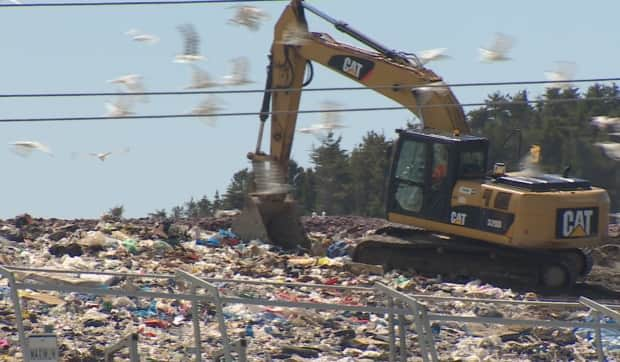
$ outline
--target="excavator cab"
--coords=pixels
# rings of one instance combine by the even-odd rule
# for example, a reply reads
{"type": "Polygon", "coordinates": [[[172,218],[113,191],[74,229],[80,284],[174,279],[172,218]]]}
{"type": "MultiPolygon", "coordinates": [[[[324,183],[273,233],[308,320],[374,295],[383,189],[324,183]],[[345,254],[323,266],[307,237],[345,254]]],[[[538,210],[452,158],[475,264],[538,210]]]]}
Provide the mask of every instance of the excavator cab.
{"type": "Polygon", "coordinates": [[[446,223],[450,223],[451,211],[452,191],[457,181],[465,179],[474,180],[481,180],[485,178],[488,152],[488,139],[469,135],[461,136],[456,136],[426,131],[397,130],[399,136],[394,148],[387,190],[386,207],[388,215],[395,214],[404,215],[446,223]]]}

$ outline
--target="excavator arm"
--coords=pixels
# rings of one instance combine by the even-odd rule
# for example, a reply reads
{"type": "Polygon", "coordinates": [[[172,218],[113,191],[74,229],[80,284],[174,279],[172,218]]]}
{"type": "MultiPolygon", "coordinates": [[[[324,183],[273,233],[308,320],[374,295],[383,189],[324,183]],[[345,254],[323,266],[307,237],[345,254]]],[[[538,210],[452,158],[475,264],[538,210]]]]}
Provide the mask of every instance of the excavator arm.
{"type": "MultiPolygon", "coordinates": [[[[422,121],[424,128],[441,132],[465,134],[470,133],[463,110],[455,96],[438,75],[421,65],[414,55],[392,50],[377,42],[343,22],[334,19],[301,0],[292,0],[276,23],[261,114],[261,121],[256,150],[247,156],[253,161],[255,174],[259,179],[246,204],[246,209],[233,226],[241,236],[268,239],[278,244],[290,246],[291,240],[275,240],[284,238],[299,237],[303,232],[277,236],[277,226],[270,225],[271,221],[288,225],[293,224],[292,217],[286,217],[277,209],[283,209],[283,203],[292,201],[285,187],[273,187],[274,184],[284,184],[294,136],[302,89],[309,81],[304,81],[308,66],[312,72],[312,62],[321,64],[393,100],[411,111],[422,121]],[[333,24],[337,29],[349,35],[373,50],[367,50],[339,42],[327,34],[308,31],[306,12],[310,12],[333,24]],[[271,114],[270,153],[266,154],[261,150],[264,126],[271,114]],[[267,177],[269,182],[264,182],[266,172],[277,176],[275,181],[273,176],[267,177]],[[267,163],[269,171],[261,171],[256,168],[264,168],[267,163]],[[240,222],[249,218],[252,222],[240,222]]],[[[292,211],[286,206],[288,215],[292,211]]]]}
{"type": "Polygon", "coordinates": [[[442,79],[432,71],[422,66],[413,55],[391,50],[354,29],[347,24],[332,18],[300,0],[293,0],[287,7],[275,26],[274,40],[271,51],[266,97],[263,106],[263,122],[271,107],[271,135],[270,154],[273,159],[284,163],[288,162],[294,135],[305,71],[310,61],[320,64],[364,85],[404,106],[417,116],[423,123],[424,127],[441,132],[468,134],[469,130],[462,107],[450,89],[442,83],[442,79]],[[309,32],[305,16],[305,11],[310,11],[331,23],[339,30],[344,32],[373,49],[369,51],[336,41],[329,34],[309,32]]]}

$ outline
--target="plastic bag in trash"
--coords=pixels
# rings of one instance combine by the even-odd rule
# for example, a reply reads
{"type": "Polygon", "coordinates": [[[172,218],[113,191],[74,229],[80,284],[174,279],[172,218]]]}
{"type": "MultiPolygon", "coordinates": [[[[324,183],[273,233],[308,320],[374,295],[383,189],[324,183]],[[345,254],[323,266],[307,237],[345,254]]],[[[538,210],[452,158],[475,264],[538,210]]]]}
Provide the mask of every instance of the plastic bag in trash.
{"type": "Polygon", "coordinates": [[[349,244],[344,241],[337,241],[333,243],[327,248],[327,256],[331,258],[346,256],[348,253],[350,246],[349,244]]]}

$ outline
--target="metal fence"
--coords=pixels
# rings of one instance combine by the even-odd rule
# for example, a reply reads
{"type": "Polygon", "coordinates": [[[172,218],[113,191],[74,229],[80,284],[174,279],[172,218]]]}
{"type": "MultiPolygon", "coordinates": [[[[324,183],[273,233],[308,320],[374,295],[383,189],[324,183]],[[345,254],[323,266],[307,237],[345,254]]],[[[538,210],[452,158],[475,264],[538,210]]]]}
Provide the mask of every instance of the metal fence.
{"type": "MultiPolygon", "coordinates": [[[[0,266],[0,276],[7,279],[21,348],[25,360],[30,362],[29,347],[22,318],[22,305],[18,290],[50,291],[76,293],[100,296],[123,296],[139,298],[186,300],[191,302],[194,346],[192,350],[195,361],[202,361],[202,343],[199,308],[199,303],[208,303],[213,306],[221,340],[222,349],[212,355],[210,359],[231,361],[235,358],[240,361],[246,361],[246,340],[242,337],[231,342],[223,310],[224,305],[231,304],[309,309],[317,311],[321,310],[363,312],[387,316],[389,336],[389,361],[406,361],[409,355],[417,352],[424,361],[438,361],[436,344],[438,337],[433,335],[430,323],[474,323],[564,328],[588,328],[595,331],[594,344],[599,362],[605,360],[602,342],[601,329],[618,329],[618,324],[601,323],[602,315],[620,322],[620,314],[614,310],[615,306],[605,306],[583,297],[577,302],[522,301],[493,299],[445,297],[415,294],[409,295],[379,283],[371,287],[362,287],[297,283],[284,283],[271,281],[210,278],[203,278],[178,270],[173,274],[141,274],[67,270],[36,269],[11,266],[0,266]],[[245,298],[222,295],[216,283],[248,284],[258,286],[295,287],[317,289],[336,289],[370,293],[384,298],[385,306],[369,305],[363,306],[254,298],[245,298]],[[476,303],[506,304],[555,308],[570,308],[593,309],[595,320],[591,322],[575,322],[558,320],[522,319],[455,315],[429,312],[429,307],[436,303],[456,301],[476,303]],[[17,277],[17,273],[35,274],[67,274],[79,277],[83,275],[98,275],[140,279],[151,278],[162,278],[189,285],[189,293],[170,293],[102,287],[91,287],[68,285],[52,281],[41,280],[33,281],[27,277],[17,277]],[[417,336],[417,345],[408,344],[407,328],[408,324],[417,336]]],[[[139,360],[137,348],[138,336],[132,333],[106,349],[105,359],[111,360],[114,353],[125,348],[129,349],[131,362],[139,360]]]]}

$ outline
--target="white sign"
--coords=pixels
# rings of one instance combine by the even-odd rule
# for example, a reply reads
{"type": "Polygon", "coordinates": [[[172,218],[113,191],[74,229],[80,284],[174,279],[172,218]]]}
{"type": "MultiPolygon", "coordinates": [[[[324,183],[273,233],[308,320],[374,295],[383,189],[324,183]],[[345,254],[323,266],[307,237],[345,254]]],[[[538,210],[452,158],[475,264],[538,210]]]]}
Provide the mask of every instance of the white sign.
{"type": "Polygon", "coordinates": [[[32,334],[28,338],[29,361],[35,362],[55,362],[59,361],[58,354],[57,338],[55,334],[32,334]]]}

